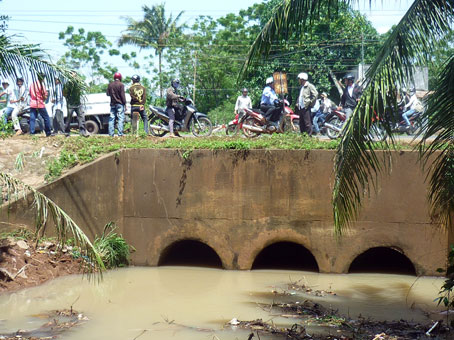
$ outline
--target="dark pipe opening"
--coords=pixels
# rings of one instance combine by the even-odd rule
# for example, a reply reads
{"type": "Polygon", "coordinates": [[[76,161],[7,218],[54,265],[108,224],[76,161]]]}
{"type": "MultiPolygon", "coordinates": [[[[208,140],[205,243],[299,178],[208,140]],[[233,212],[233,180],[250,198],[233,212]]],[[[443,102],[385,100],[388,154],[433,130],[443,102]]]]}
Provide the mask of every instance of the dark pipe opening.
{"type": "Polygon", "coordinates": [[[319,270],[317,262],[311,252],[302,245],[290,242],[277,242],[263,249],[256,257],[252,266],[252,269],[279,269],[298,270],[319,272],[319,270]]]}
{"type": "Polygon", "coordinates": [[[386,247],[375,247],[377,248],[372,248],[366,251],[357,257],[355,259],[350,266],[349,273],[386,273],[395,274],[416,275],[416,271],[413,264],[404,254],[397,250],[386,247]]]}
{"type": "Polygon", "coordinates": [[[174,243],[166,248],[162,253],[157,266],[193,266],[215,268],[222,268],[222,261],[215,251],[207,245],[199,241],[193,240],[183,240],[174,243]]]}

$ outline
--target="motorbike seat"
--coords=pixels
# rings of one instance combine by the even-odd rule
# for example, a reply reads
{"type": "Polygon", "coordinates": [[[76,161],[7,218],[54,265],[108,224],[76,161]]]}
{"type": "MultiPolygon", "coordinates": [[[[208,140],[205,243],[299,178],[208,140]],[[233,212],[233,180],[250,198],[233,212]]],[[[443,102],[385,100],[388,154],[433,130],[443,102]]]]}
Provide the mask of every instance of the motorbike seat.
{"type": "Polygon", "coordinates": [[[165,109],[159,107],[153,106],[153,110],[154,109],[159,112],[161,113],[165,113],[165,109]]]}

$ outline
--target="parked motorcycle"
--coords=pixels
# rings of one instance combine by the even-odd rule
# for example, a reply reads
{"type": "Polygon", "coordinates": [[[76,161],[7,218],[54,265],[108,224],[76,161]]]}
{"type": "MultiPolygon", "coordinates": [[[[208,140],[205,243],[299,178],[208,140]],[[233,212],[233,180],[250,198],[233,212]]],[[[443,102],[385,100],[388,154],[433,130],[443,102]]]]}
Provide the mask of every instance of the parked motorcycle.
{"type": "Polygon", "coordinates": [[[238,132],[238,131],[242,129],[242,126],[246,115],[244,114],[240,117],[239,113],[238,112],[235,116],[235,118],[227,124],[226,129],[226,135],[228,135],[235,136],[238,132]]]}
{"type": "MultiPolygon", "coordinates": [[[[325,123],[321,127],[321,129],[326,129],[326,133],[330,139],[335,139],[339,137],[342,132],[347,119],[346,113],[341,110],[336,109],[332,109],[326,118],[325,123]]],[[[372,124],[369,131],[369,137],[372,141],[379,142],[384,141],[387,137],[386,131],[380,123],[377,116],[372,120],[372,124]]]]}
{"type": "MultiPolygon", "coordinates": [[[[174,130],[180,132],[184,132],[191,131],[194,136],[203,136],[205,137],[211,135],[212,131],[212,123],[206,114],[198,112],[194,105],[193,101],[189,98],[182,98],[182,102],[184,105],[180,117],[175,117],[174,130]]],[[[150,106],[149,126],[150,132],[153,136],[161,137],[165,135],[170,131],[169,126],[169,118],[165,110],[165,109],[154,106],[150,106]]]]}
{"type": "Polygon", "coordinates": [[[269,122],[264,118],[264,114],[261,110],[257,109],[245,109],[245,113],[244,122],[242,126],[242,130],[244,135],[249,138],[253,138],[258,136],[264,133],[269,134],[276,133],[274,132],[280,133],[284,132],[284,127],[286,119],[285,101],[279,101],[279,107],[281,111],[280,119],[276,122],[269,122]]]}
{"type": "MultiPolygon", "coordinates": [[[[30,107],[28,106],[24,106],[18,113],[19,124],[21,129],[23,133],[28,133],[30,129],[30,107]]],[[[44,121],[40,114],[38,115],[36,119],[35,127],[35,131],[38,132],[44,131],[44,121]]],[[[8,121],[12,119],[9,115],[8,120],[8,121]]],[[[3,116],[3,112],[2,115],[0,116],[3,116]]]]}
{"type": "Polygon", "coordinates": [[[320,129],[326,129],[326,133],[329,138],[331,139],[335,139],[339,137],[347,118],[347,116],[345,112],[341,110],[336,109],[332,109],[325,119],[325,122],[321,125],[320,129]]]}

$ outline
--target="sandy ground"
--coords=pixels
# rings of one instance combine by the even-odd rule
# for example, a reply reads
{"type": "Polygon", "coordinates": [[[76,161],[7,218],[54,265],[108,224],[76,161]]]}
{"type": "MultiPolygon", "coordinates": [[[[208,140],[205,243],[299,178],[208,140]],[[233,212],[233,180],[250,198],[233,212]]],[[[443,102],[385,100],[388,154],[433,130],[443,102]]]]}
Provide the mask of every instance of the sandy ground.
{"type": "Polygon", "coordinates": [[[45,183],[44,177],[47,171],[47,162],[51,159],[57,157],[60,149],[61,141],[64,137],[51,137],[47,138],[43,135],[32,137],[26,135],[24,136],[17,136],[5,139],[0,141],[0,172],[6,172],[32,186],[35,188],[45,183]]]}

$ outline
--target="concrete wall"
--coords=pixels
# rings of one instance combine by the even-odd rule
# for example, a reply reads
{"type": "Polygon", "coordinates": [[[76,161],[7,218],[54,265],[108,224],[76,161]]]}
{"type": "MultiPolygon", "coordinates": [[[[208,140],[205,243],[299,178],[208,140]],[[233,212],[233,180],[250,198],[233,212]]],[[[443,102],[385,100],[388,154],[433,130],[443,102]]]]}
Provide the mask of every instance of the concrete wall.
{"type": "Polygon", "coordinates": [[[314,256],[321,272],[346,273],[353,259],[372,247],[389,247],[399,250],[410,259],[419,275],[436,275],[435,269],[445,262],[448,240],[447,232],[431,224],[426,199],[426,187],[423,182],[424,178],[416,163],[417,155],[411,152],[395,152],[392,175],[381,180],[379,193],[367,198],[357,223],[340,239],[334,238],[331,199],[334,151],[320,150],[305,151],[289,150],[215,151],[202,150],[194,151],[185,160],[180,150],[147,150],[139,149],[108,156],[66,176],[42,189],[67,211],[92,236],[101,233],[103,225],[109,221],[116,221],[123,235],[137,250],[133,255],[135,265],[157,265],[162,252],[176,241],[191,239],[200,241],[210,246],[221,258],[225,269],[250,269],[256,256],[267,246],[280,241],[289,241],[304,245],[314,256]]]}

